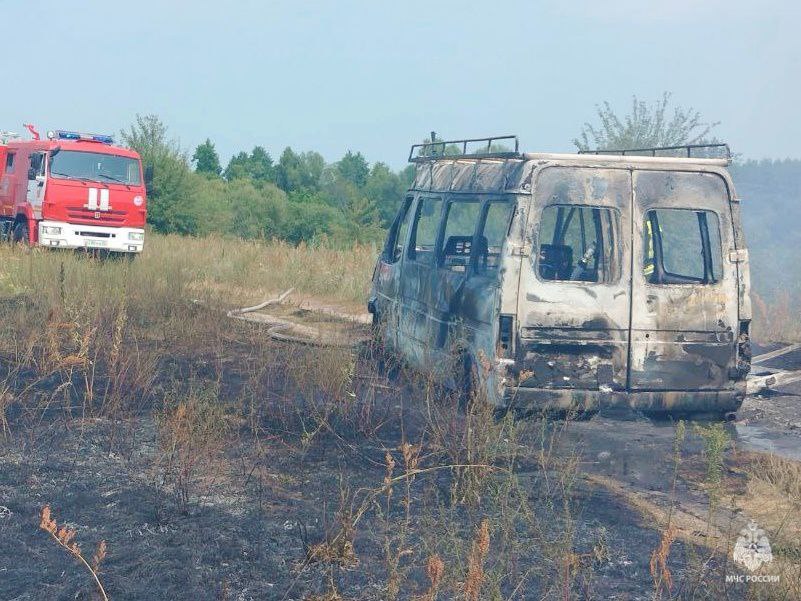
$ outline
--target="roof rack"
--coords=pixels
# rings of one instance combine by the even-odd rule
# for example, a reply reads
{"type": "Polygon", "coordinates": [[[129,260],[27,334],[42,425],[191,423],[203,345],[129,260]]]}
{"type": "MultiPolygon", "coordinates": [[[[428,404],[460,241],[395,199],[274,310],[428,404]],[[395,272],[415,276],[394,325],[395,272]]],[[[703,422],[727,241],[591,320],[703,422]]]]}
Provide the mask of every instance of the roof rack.
{"type": "Polygon", "coordinates": [[[411,145],[408,162],[421,162],[441,158],[453,159],[464,158],[513,158],[519,156],[519,141],[517,135],[510,135],[443,141],[436,141],[436,132],[431,132],[431,142],[411,145]],[[514,141],[514,151],[492,151],[493,143],[501,141],[514,141]],[[473,143],[486,143],[486,151],[468,152],[467,145],[473,143]],[[458,146],[461,145],[461,152],[451,153],[445,153],[449,146],[458,146]]]}
{"type": "Polygon", "coordinates": [[[731,161],[731,153],[729,145],[725,143],[714,143],[712,144],[695,144],[655,147],[624,149],[607,149],[585,150],[579,150],[578,154],[589,154],[602,155],[607,154],[624,156],[638,154],[642,157],[642,153],[649,153],[654,157],[658,156],[656,152],[673,151],[680,150],[686,152],[686,158],[710,158],[708,157],[693,157],[692,150],[705,149],[709,150],[713,149],[722,150],[722,156],[712,157],[715,158],[724,158],[731,161]]]}

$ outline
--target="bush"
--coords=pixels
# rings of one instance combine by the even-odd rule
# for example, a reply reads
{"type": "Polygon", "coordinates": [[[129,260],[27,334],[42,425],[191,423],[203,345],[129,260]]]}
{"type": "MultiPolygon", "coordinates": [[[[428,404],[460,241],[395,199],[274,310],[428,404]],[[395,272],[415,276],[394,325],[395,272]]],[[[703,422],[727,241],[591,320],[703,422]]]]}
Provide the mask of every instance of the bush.
{"type": "Polygon", "coordinates": [[[282,237],[286,226],[288,211],[287,202],[285,193],[272,184],[266,183],[259,190],[249,180],[238,179],[228,183],[225,187],[225,199],[230,209],[231,216],[228,231],[232,234],[247,239],[269,239],[282,237]]]}

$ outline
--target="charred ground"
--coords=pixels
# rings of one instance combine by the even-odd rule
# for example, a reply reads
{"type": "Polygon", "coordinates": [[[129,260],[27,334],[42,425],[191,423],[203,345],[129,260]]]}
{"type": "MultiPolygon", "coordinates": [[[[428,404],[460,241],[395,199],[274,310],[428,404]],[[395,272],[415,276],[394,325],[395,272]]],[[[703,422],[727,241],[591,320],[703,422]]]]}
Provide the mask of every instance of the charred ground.
{"type": "Polygon", "coordinates": [[[315,297],[343,311],[358,305],[371,265],[371,249],[341,252],[194,241],[194,253],[178,252],[173,239],[157,239],[142,263],[99,262],[76,256],[5,251],[3,271],[0,484],[0,594],[3,599],[87,599],[96,594],[90,576],[38,528],[40,509],[48,503],[59,521],[68,523],[87,552],[106,539],[109,551],[99,573],[112,599],[434,599],[508,599],[793,598],[799,595],[799,469],[796,463],[754,451],[757,439],[781,434],[789,449],[801,434],[792,427],[793,396],[747,402],[739,424],[653,422],[634,415],[603,415],[588,422],[497,419],[478,402],[465,409],[437,387],[404,370],[378,371],[372,350],[309,348],[265,337],[267,326],[227,319],[224,312],[297,285],[300,300],[315,297]],[[769,569],[782,576],[781,586],[726,585],[725,574],[742,570],[730,565],[730,548],[747,516],[758,520],[769,533],[777,559],[769,569]]]}

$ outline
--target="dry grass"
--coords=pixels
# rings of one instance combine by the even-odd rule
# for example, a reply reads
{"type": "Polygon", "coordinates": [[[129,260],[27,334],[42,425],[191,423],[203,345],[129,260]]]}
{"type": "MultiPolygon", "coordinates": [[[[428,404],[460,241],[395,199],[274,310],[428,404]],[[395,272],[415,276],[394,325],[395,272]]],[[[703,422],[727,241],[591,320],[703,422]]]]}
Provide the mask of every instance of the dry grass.
{"type": "Polygon", "coordinates": [[[50,506],[46,505],[41,509],[40,522],[40,528],[49,534],[54,541],[62,548],[78,560],[91,574],[104,600],[108,601],[109,598],[99,577],[100,567],[106,556],[107,551],[106,542],[101,539],[91,559],[91,563],[85,558],[78,544],[74,541],[77,531],[65,525],[59,526],[56,520],[52,518],[50,506]]]}
{"type": "MultiPolygon", "coordinates": [[[[320,456],[342,457],[338,492],[310,482],[321,529],[309,539],[306,531],[284,598],[341,599],[351,591],[335,576],[372,565],[376,572],[365,576],[387,598],[517,599],[535,585],[542,599],[578,599],[596,567],[611,560],[604,540],[579,540],[574,492],[579,476],[579,453],[560,444],[569,424],[499,417],[482,397],[463,404],[428,380],[402,371],[401,385],[390,381],[364,353],[344,348],[312,348],[271,342],[259,326],[225,318],[225,310],[257,303],[290,287],[323,303],[362,310],[376,249],[365,247],[345,250],[151,235],[146,253],[134,261],[94,259],[72,253],[34,251],[26,254],[0,245],[0,438],[32,433],[38,423],[64,415],[71,427],[94,415],[120,427],[138,419],[151,425],[155,442],[151,469],[165,491],[187,507],[220,482],[244,495],[264,474],[275,473],[271,481],[303,481],[320,456]],[[360,538],[370,539],[372,558],[361,552],[360,538]]],[[[717,546],[724,537],[695,515],[676,511],[672,517],[648,496],[594,476],[594,481],[623,496],[659,526],[668,525],[652,561],[653,578],[670,587],[668,556],[674,539],[698,543],[698,531],[717,546]]],[[[794,522],[799,478],[787,465],[770,465],[752,479],[753,492],[776,491],[774,513],[790,516],[775,524],[765,517],[765,525],[790,540],[801,535],[794,522]]],[[[704,431],[708,489],[719,494],[726,441],[717,430],[704,431]]]]}
{"type": "Polygon", "coordinates": [[[468,560],[468,568],[464,586],[464,593],[467,601],[478,601],[481,597],[481,589],[485,578],[484,569],[484,565],[489,551],[490,539],[489,522],[485,519],[481,523],[477,529],[473,540],[470,554],[468,560]]]}
{"type": "Polygon", "coordinates": [[[426,574],[429,580],[429,587],[419,598],[420,601],[435,601],[442,582],[445,571],[445,565],[439,555],[434,554],[428,557],[426,564],[426,574]]]}
{"type": "Polygon", "coordinates": [[[673,585],[672,575],[668,567],[668,559],[671,547],[677,536],[677,528],[671,523],[662,533],[659,545],[652,553],[649,566],[651,575],[654,581],[655,596],[660,596],[664,587],[666,593],[669,595],[673,585]]]}
{"type": "Polygon", "coordinates": [[[738,500],[738,504],[750,516],[777,539],[776,543],[792,558],[801,563],[801,485],[801,463],[785,459],[775,455],[751,452],[744,455],[748,480],[746,492],[738,500]]]}
{"type": "Polygon", "coordinates": [[[187,504],[201,473],[207,477],[214,472],[211,468],[215,459],[222,454],[227,442],[228,422],[225,404],[220,401],[214,390],[190,390],[188,395],[177,402],[166,399],[164,407],[156,416],[160,449],[160,460],[163,482],[172,485],[179,495],[182,502],[187,504]]]}
{"type": "Polygon", "coordinates": [[[746,489],[735,500],[736,507],[758,523],[766,532],[770,540],[774,559],[772,563],[762,568],[763,573],[780,575],[780,582],[768,590],[754,590],[755,595],[768,599],[801,599],[801,530],[801,463],[785,459],[772,454],[752,452],[740,452],[738,458],[744,467],[747,480],[746,489]]]}
{"type": "MultiPolygon", "coordinates": [[[[122,410],[137,411],[150,402],[160,366],[165,359],[221,353],[221,346],[234,338],[238,327],[224,316],[225,310],[259,301],[276,290],[294,286],[300,294],[315,295],[336,305],[364,305],[375,250],[366,246],[343,251],[326,248],[293,247],[282,243],[262,244],[216,238],[201,239],[152,235],[144,254],[131,261],[123,259],[94,259],[78,253],[35,250],[28,252],[0,244],[0,352],[10,369],[25,373],[29,380],[58,380],[58,387],[48,386],[51,396],[42,403],[58,403],[91,415],[118,415],[122,410]]],[[[0,379],[0,422],[7,437],[8,426],[3,419],[10,398],[20,391],[8,386],[14,374],[8,371],[5,385],[0,379]]],[[[308,370],[319,375],[318,382],[343,382],[351,370],[346,367],[341,375],[308,370]]],[[[337,360],[321,362],[342,372],[337,360]]]]}

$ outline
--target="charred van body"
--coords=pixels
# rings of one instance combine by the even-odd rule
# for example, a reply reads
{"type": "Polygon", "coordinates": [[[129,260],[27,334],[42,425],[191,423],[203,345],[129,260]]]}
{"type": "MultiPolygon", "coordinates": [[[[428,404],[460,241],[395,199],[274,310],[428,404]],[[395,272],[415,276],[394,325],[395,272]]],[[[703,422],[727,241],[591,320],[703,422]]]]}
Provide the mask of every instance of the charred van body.
{"type": "Polygon", "coordinates": [[[492,152],[501,138],[485,139],[487,152],[467,153],[467,141],[458,141],[464,152],[451,153],[453,142],[413,146],[410,159],[417,164],[416,177],[391,228],[375,272],[369,307],[379,324],[385,350],[450,385],[470,381],[494,404],[532,410],[590,411],[607,406],[623,406],[654,413],[730,412],[738,409],[745,395],[745,379],[750,367],[750,319],[748,258],[741,226],[739,204],[724,158],[696,158],[719,148],[689,147],[597,154],[527,154],[515,150],[492,152]]]}

